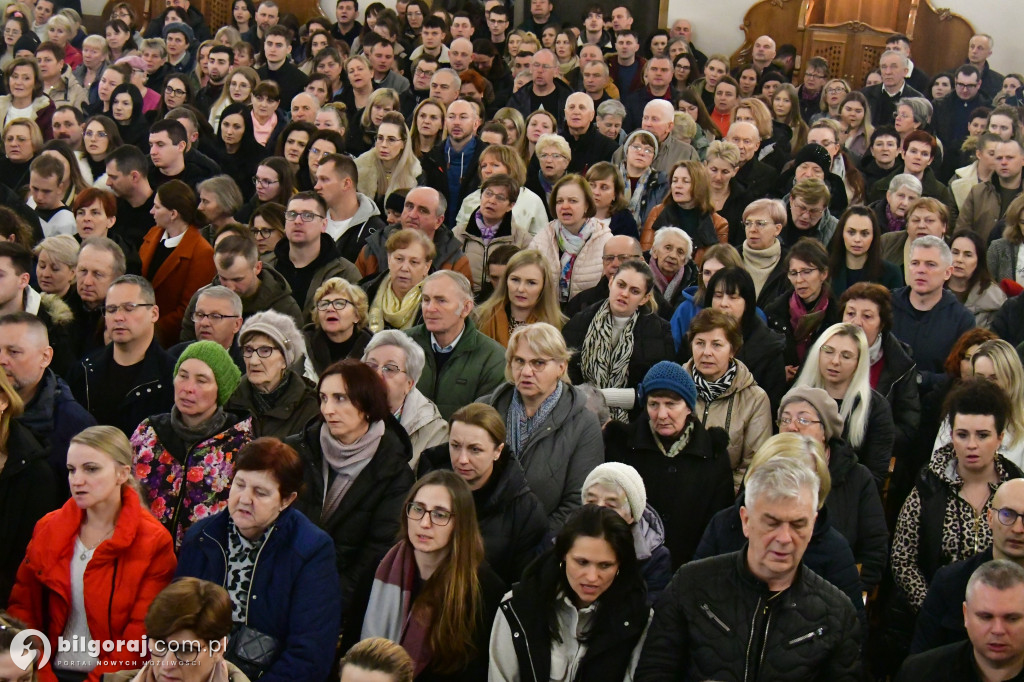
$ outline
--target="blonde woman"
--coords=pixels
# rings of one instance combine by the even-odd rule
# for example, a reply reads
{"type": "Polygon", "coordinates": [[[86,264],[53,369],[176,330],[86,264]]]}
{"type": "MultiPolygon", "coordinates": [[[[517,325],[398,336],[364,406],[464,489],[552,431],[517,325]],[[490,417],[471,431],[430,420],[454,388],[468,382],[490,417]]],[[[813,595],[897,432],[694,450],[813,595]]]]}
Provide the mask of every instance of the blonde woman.
{"type": "Polygon", "coordinates": [[[826,84],[823,90],[820,100],[820,112],[814,115],[811,121],[812,123],[822,118],[828,118],[839,121],[842,103],[852,90],[849,85],[844,79],[831,79],[826,84]]]}
{"type": "Polygon", "coordinates": [[[538,250],[528,249],[515,254],[508,262],[505,273],[494,292],[475,312],[478,330],[506,348],[513,330],[523,325],[544,322],[560,330],[566,321],[559,308],[557,287],[552,282],[549,267],[543,255],[538,250]]]}
{"type": "Polygon", "coordinates": [[[253,90],[260,82],[260,78],[254,68],[243,66],[231,68],[221,94],[211,107],[209,121],[214,130],[219,130],[220,119],[223,111],[231,104],[236,103],[244,105],[250,104],[253,90]]]}
{"type": "Polygon", "coordinates": [[[516,109],[509,107],[503,107],[496,112],[492,120],[500,123],[505,127],[508,134],[507,140],[507,144],[511,146],[515,146],[525,133],[525,121],[521,113],[516,109]]]}
{"type": "Polygon", "coordinates": [[[302,333],[305,340],[305,375],[315,382],[320,373],[333,362],[345,358],[359,358],[373,335],[366,329],[369,321],[367,295],[363,289],[341,278],[335,277],[325,281],[315,292],[311,323],[304,326],[302,333]]]}
{"type": "Polygon", "coordinates": [[[373,199],[382,210],[388,197],[395,191],[406,191],[418,186],[418,179],[422,174],[422,168],[413,151],[404,117],[398,112],[390,111],[385,113],[376,129],[375,144],[373,148],[359,156],[356,160],[358,172],[358,191],[373,199]]]}
{"type": "Polygon", "coordinates": [[[42,240],[33,250],[33,254],[37,257],[36,272],[39,288],[42,293],[50,294],[62,298],[67,296],[75,281],[75,271],[79,249],[79,242],[72,235],[55,235],[42,240]]]}
{"type": "MultiPolygon", "coordinates": [[[[351,105],[343,95],[342,100],[353,113],[349,121],[353,123],[347,135],[346,143],[348,151],[354,155],[358,155],[373,147],[376,134],[376,129],[386,112],[399,110],[399,101],[397,93],[392,88],[381,88],[373,91],[366,95],[364,107],[357,106],[359,93],[353,85],[349,90],[357,101],[351,105]]],[[[349,60],[348,67],[350,78],[362,78],[361,62],[367,60],[359,55],[349,60]]],[[[372,87],[372,72],[366,72],[365,77],[372,87]]]]}

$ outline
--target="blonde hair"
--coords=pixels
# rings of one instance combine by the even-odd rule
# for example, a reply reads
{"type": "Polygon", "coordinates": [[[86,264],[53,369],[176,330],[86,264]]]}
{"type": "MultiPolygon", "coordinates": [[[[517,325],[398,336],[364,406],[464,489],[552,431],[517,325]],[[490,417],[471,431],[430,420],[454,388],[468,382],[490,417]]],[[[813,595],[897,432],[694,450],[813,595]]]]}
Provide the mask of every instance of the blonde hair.
{"type": "MultiPolygon", "coordinates": [[[[771,137],[773,128],[771,112],[768,107],[761,99],[754,97],[742,98],[737,105],[736,110],[743,108],[749,109],[754,120],[754,123],[762,139],[767,139],[771,137]]],[[[734,115],[735,120],[735,110],[734,115]]]]}
{"type": "Polygon", "coordinates": [[[549,357],[556,361],[565,363],[566,369],[560,377],[561,381],[567,384],[571,383],[568,373],[568,363],[571,357],[572,353],[566,344],[561,332],[552,325],[547,323],[540,322],[518,327],[512,332],[505,353],[506,364],[505,371],[505,377],[508,382],[514,383],[511,370],[513,357],[520,342],[525,343],[528,349],[540,356],[549,357]]]}
{"type": "Polygon", "coordinates": [[[319,317],[319,312],[316,306],[326,294],[339,294],[349,301],[355,308],[357,315],[355,326],[358,330],[366,327],[368,323],[368,297],[363,289],[339,277],[332,277],[324,282],[316,291],[314,297],[314,305],[311,314],[312,321],[317,329],[322,329],[319,317]]]}
{"type": "Polygon", "coordinates": [[[41,253],[45,251],[58,262],[74,270],[76,266],[80,247],[78,241],[70,235],[64,234],[47,237],[42,240],[33,250],[33,254],[38,257],[41,253]]]}
{"type": "Polygon", "coordinates": [[[736,145],[727,141],[715,140],[710,143],[706,151],[705,164],[714,158],[719,159],[727,163],[736,168],[740,165],[741,157],[740,151],[736,145]]]}
{"type": "Polygon", "coordinates": [[[20,396],[15,390],[8,380],[4,372],[0,372],[0,392],[6,397],[9,404],[8,408],[0,413],[0,451],[8,455],[7,444],[11,420],[23,414],[24,404],[20,396]]]}
{"type": "Polygon", "coordinates": [[[996,377],[996,382],[1011,398],[1011,409],[1008,415],[1007,424],[1011,428],[1016,442],[1021,442],[1024,437],[1024,404],[1020,399],[1024,392],[1024,371],[1019,356],[1013,346],[1005,340],[996,339],[983,342],[972,358],[972,371],[979,357],[988,358],[992,364],[996,377]]]}
{"type": "MultiPolygon", "coordinates": [[[[112,459],[116,466],[127,466],[132,470],[133,458],[133,452],[131,444],[123,432],[118,428],[107,425],[99,425],[86,428],[71,439],[70,443],[83,445],[105,453],[112,459]]],[[[126,485],[132,487],[142,498],[143,492],[139,483],[133,475],[129,475],[122,487],[126,485]]]]}
{"type": "Polygon", "coordinates": [[[514,254],[507,263],[505,273],[489,298],[474,311],[478,327],[495,315],[498,310],[504,308],[509,301],[507,280],[512,273],[526,266],[533,265],[541,268],[542,288],[540,297],[532,312],[539,322],[547,323],[560,330],[568,319],[561,312],[558,297],[558,284],[549,280],[550,272],[547,260],[541,252],[535,249],[527,249],[514,254]]]}
{"type": "MultiPolygon", "coordinates": [[[[831,489],[831,478],[825,458],[823,445],[815,439],[795,433],[780,433],[771,437],[757,450],[749,464],[744,477],[745,484],[749,481],[753,473],[770,461],[778,457],[792,458],[805,464],[813,464],[819,483],[817,494],[817,509],[822,508],[831,489]]],[[[749,508],[751,502],[749,495],[746,503],[749,508]]]]}

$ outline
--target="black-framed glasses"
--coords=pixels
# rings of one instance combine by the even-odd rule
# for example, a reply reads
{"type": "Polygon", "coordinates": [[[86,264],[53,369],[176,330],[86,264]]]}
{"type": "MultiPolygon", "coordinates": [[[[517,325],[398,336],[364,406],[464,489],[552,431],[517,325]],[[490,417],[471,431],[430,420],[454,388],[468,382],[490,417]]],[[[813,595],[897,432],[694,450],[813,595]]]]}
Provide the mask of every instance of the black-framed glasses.
{"type": "Polygon", "coordinates": [[[1000,508],[995,510],[998,521],[1005,526],[1014,526],[1017,520],[1020,519],[1024,520],[1024,514],[1016,511],[1010,508],[1000,508]]]}
{"type": "Polygon", "coordinates": [[[218,313],[207,313],[198,311],[194,311],[191,316],[191,320],[194,322],[201,322],[208,319],[214,323],[218,323],[226,319],[236,319],[240,317],[239,315],[226,315],[218,313]]]}
{"type": "Polygon", "coordinates": [[[130,314],[139,308],[155,306],[155,303],[132,303],[130,302],[118,305],[115,304],[103,306],[104,313],[108,315],[113,315],[117,314],[119,310],[123,310],[125,313],[130,314]]]}
{"type": "Polygon", "coordinates": [[[316,308],[320,311],[326,311],[332,308],[339,311],[345,310],[349,306],[354,304],[347,299],[339,298],[340,299],[328,300],[322,300],[316,303],[316,308]]]}
{"type": "Polygon", "coordinates": [[[171,86],[167,86],[164,91],[166,95],[167,94],[179,97],[183,97],[187,95],[187,91],[182,89],[174,88],[171,86]]]}
{"type": "Polygon", "coordinates": [[[382,366],[372,361],[366,361],[365,364],[371,369],[375,371],[379,371],[390,377],[394,376],[401,373],[405,373],[407,371],[402,369],[393,363],[389,363],[382,366]]]}
{"type": "Polygon", "coordinates": [[[300,216],[303,222],[312,222],[313,220],[323,218],[323,216],[312,211],[303,211],[299,212],[293,211],[286,211],[284,215],[286,220],[294,222],[300,216]]]}
{"type": "Polygon", "coordinates": [[[277,184],[279,184],[280,180],[274,180],[263,178],[253,177],[253,182],[255,186],[268,187],[277,184]]]}
{"type": "Polygon", "coordinates": [[[251,358],[254,353],[259,357],[265,359],[270,357],[276,349],[274,346],[265,346],[255,347],[248,345],[242,347],[242,354],[244,358],[251,358]]]}
{"type": "Polygon", "coordinates": [[[275,231],[273,228],[250,228],[250,232],[258,239],[266,239],[270,237],[275,231]]]}
{"type": "Polygon", "coordinates": [[[183,664],[194,663],[197,659],[199,654],[205,647],[201,645],[198,641],[174,642],[168,642],[161,640],[151,639],[148,645],[152,655],[159,658],[163,658],[170,654],[173,655],[177,662],[183,664]]]}
{"type": "Polygon", "coordinates": [[[433,509],[429,510],[425,507],[416,502],[410,502],[406,508],[406,514],[409,519],[415,521],[420,521],[428,514],[432,524],[438,526],[445,526],[449,524],[455,513],[444,509],[433,509]]]}

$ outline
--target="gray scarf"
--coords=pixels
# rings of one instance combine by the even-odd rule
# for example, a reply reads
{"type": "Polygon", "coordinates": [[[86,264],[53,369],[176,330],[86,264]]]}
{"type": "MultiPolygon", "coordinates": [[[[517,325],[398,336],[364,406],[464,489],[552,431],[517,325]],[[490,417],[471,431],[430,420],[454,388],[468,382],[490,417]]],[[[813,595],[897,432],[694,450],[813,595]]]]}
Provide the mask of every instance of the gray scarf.
{"type": "Polygon", "coordinates": [[[186,448],[186,452],[196,444],[222,431],[228,419],[228,415],[224,411],[222,407],[218,407],[211,417],[205,421],[191,427],[185,424],[177,406],[172,406],[171,415],[171,425],[175,433],[182,441],[186,448]]]}
{"type": "Polygon", "coordinates": [[[325,484],[325,494],[321,517],[322,522],[327,520],[337,509],[350,486],[376,453],[385,431],[384,421],[377,421],[370,424],[368,431],[353,443],[348,445],[342,443],[332,436],[326,423],[322,424],[319,437],[323,458],[323,472],[325,484]],[[333,471],[334,476],[331,482],[330,475],[333,471]]]}
{"type": "Polygon", "coordinates": [[[563,392],[563,381],[558,381],[555,389],[551,395],[543,401],[536,414],[532,417],[527,417],[524,405],[518,390],[514,390],[513,395],[506,417],[506,424],[507,436],[512,453],[517,459],[521,457],[522,451],[532,435],[540,425],[544,423],[557,404],[563,392]]]}

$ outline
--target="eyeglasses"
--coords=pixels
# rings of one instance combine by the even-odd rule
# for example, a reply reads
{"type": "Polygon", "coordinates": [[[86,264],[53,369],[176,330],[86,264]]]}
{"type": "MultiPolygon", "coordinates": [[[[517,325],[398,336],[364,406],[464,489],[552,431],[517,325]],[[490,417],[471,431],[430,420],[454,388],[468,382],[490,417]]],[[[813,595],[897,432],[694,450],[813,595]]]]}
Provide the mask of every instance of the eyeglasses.
{"type": "Polygon", "coordinates": [[[254,353],[261,358],[269,358],[276,349],[274,346],[265,346],[255,347],[247,345],[242,348],[242,354],[244,358],[251,358],[254,353]]]}
{"type": "Polygon", "coordinates": [[[108,315],[113,315],[117,314],[119,310],[123,310],[126,314],[130,314],[139,308],[155,306],[155,303],[126,303],[118,305],[107,305],[103,306],[104,313],[108,315]]]}
{"type": "Polygon", "coordinates": [[[172,95],[179,97],[187,96],[187,91],[182,89],[174,88],[168,85],[165,89],[165,94],[172,95]]]}
{"type": "Polygon", "coordinates": [[[454,514],[450,511],[442,509],[435,509],[429,510],[415,502],[410,502],[406,508],[406,514],[409,519],[416,521],[422,520],[425,515],[429,514],[430,520],[433,525],[441,526],[445,526],[449,524],[454,514]]]}
{"type": "Polygon", "coordinates": [[[1017,519],[1024,519],[1024,514],[1021,513],[1009,508],[995,509],[997,518],[999,522],[1006,526],[1012,526],[1016,524],[1017,519]]]}
{"type": "Polygon", "coordinates": [[[149,641],[149,648],[153,656],[163,658],[172,653],[178,663],[186,664],[195,662],[199,654],[205,647],[201,646],[196,647],[194,642],[173,642],[169,643],[165,641],[153,639],[149,641]]]}
{"type": "Polygon", "coordinates": [[[401,138],[390,136],[386,136],[379,134],[376,137],[377,143],[381,143],[389,145],[397,144],[402,142],[401,138]]]}
{"type": "Polygon", "coordinates": [[[826,76],[823,74],[811,72],[805,73],[805,78],[810,79],[824,79],[826,76]]]}
{"type": "Polygon", "coordinates": [[[392,377],[401,373],[406,373],[406,370],[401,369],[397,365],[390,363],[380,366],[376,362],[368,361],[363,364],[365,364],[374,371],[379,371],[389,377],[392,377]]]}
{"type": "Polygon", "coordinates": [[[191,317],[192,322],[201,322],[208,319],[214,323],[218,323],[226,319],[236,319],[240,317],[239,315],[226,315],[218,313],[207,313],[198,311],[194,311],[191,317]]]}
{"type": "Polygon", "coordinates": [[[603,255],[602,260],[605,264],[609,264],[613,262],[618,261],[622,262],[627,260],[639,258],[639,256],[632,254],[617,254],[613,255],[603,255]]]}
{"type": "Polygon", "coordinates": [[[754,228],[759,229],[764,229],[773,223],[767,220],[762,219],[760,220],[748,220],[743,222],[743,226],[748,229],[754,228]]]}
{"type": "Polygon", "coordinates": [[[104,131],[94,131],[90,130],[85,132],[83,136],[86,138],[93,138],[104,139],[108,137],[108,134],[104,131]]]}
{"type": "Polygon", "coordinates": [[[545,153],[538,155],[538,158],[543,161],[563,159],[566,159],[565,155],[558,153],[545,153]]]}
{"type": "Polygon", "coordinates": [[[272,228],[250,228],[250,231],[253,236],[258,239],[267,239],[276,231],[272,228]]]}
{"type": "Polygon", "coordinates": [[[326,311],[332,308],[339,311],[345,310],[348,306],[353,305],[351,301],[344,299],[336,299],[332,300],[321,300],[316,305],[317,310],[326,311]]]}
{"type": "Polygon", "coordinates": [[[333,152],[323,150],[315,147],[311,147],[309,151],[309,157],[320,159],[333,152]]]}
{"type": "Polygon", "coordinates": [[[513,371],[522,371],[528,364],[534,372],[543,371],[549,363],[554,362],[554,358],[536,358],[528,361],[518,357],[513,357],[510,363],[513,371]]]}
{"type": "Polygon", "coordinates": [[[544,70],[550,70],[556,67],[553,65],[542,64],[535,62],[531,63],[531,68],[534,68],[544,70]]]}
{"type": "Polygon", "coordinates": [[[277,184],[279,184],[279,180],[272,180],[264,178],[253,177],[253,182],[255,186],[260,187],[268,187],[277,184]]]}
{"type": "Polygon", "coordinates": [[[436,69],[432,70],[423,69],[422,67],[417,67],[415,70],[415,74],[422,77],[428,77],[426,76],[432,77],[436,73],[436,69]]]}
{"type": "Polygon", "coordinates": [[[303,222],[311,222],[316,219],[320,219],[324,216],[311,211],[303,211],[299,212],[293,211],[286,211],[284,215],[286,220],[294,222],[301,217],[303,222]]]}
{"type": "Polygon", "coordinates": [[[972,89],[980,87],[980,82],[974,83],[965,83],[958,81],[954,83],[957,88],[972,89]]]}
{"type": "Polygon", "coordinates": [[[846,88],[840,87],[835,87],[827,88],[826,91],[827,94],[844,94],[848,92],[846,88]]]}
{"type": "Polygon", "coordinates": [[[500,202],[507,202],[510,200],[508,196],[504,194],[497,193],[490,189],[482,191],[482,197],[496,200],[500,202]]]}
{"type": "Polygon", "coordinates": [[[800,203],[793,202],[789,205],[794,213],[805,214],[813,218],[819,218],[823,215],[825,208],[812,208],[800,203]]]}
{"type": "Polygon", "coordinates": [[[807,268],[799,270],[789,270],[787,274],[789,278],[793,279],[802,278],[807,278],[813,273],[818,271],[818,268],[807,268]]]}
{"type": "Polygon", "coordinates": [[[641,145],[635,145],[630,145],[629,149],[633,151],[642,156],[654,156],[654,150],[648,147],[641,145]]]}
{"type": "Polygon", "coordinates": [[[815,424],[821,424],[821,421],[812,420],[805,417],[780,417],[777,423],[779,427],[785,427],[791,425],[794,421],[800,426],[806,427],[815,424]]]}

